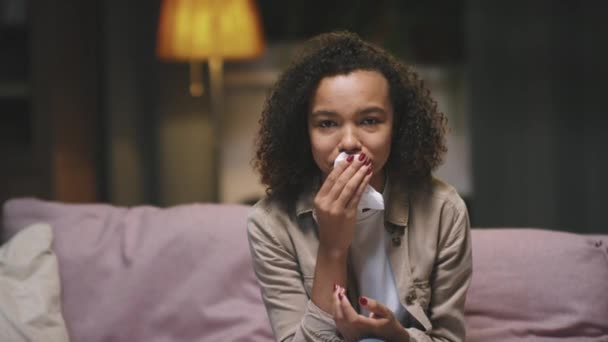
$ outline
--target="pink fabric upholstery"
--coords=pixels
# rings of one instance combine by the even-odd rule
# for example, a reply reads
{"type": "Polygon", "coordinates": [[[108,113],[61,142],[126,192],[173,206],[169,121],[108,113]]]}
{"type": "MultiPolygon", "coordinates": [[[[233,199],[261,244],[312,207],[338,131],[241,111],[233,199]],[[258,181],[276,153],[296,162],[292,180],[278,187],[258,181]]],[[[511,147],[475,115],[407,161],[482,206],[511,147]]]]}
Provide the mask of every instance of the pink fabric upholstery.
{"type": "Polygon", "coordinates": [[[62,285],[62,304],[71,339],[76,342],[115,341],[133,342],[138,341],[257,341],[272,340],[272,335],[256,281],[251,267],[246,234],[246,217],[249,207],[232,205],[210,205],[192,204],[163,209],[151,207],[118,208],[107,205],[73,205],[45,202],[33,199],[16,199],[6,203],[4,209],[4,227],[9,235],[34,222],[47,222],[52,226],[55,237],[53,248],[57,254],[62,285]]]}
{"type": "MultiPolygon", "coordinates": [[[[73,342],[115,341],[257,341],[272,340],[271,332],[251,267],[245,232],[247,206],[187,205],[164,209],[150,207],[120,208],[104,205],[70,205],[27,199],[17,199],[5,203],[4,224],[10,234],[34,222],[49,222],[53,228],[63,290],[62,297],[65,317],[73,342]]],[[[591,236],[532,229],[473,229],[473,279],[466,306],[468,342],[507,341],[608,341],[608,236],[591,236]]]]}
{"type": "Polygon", "coordinates": [[[608,236],[587,236],[561,232],[531,229],[475,229],[473,236],[473,278],[466,305],[467,342],[503,341],[608,341],[608,236]]]}

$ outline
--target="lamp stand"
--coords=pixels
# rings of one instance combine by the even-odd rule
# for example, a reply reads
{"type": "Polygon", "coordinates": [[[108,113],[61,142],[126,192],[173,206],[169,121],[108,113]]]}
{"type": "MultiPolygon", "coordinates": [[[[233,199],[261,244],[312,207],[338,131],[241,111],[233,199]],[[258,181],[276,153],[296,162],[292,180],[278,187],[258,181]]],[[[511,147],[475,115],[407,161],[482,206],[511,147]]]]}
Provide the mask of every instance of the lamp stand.
{"type": "Polygon", "coordinates": [[[221,57],[210,57],[208,61],[209,65],[210,93],[210,113],[212,129],[214,133],[212,145],[212,158],[213,168],[212,183],[213,189],[212,198],[214,202],[219,203],[221,199],[220,196],[220,182],[221,158],[220,141],[222,134],[221,114],[223,113],[223,61],[221,57]]]}

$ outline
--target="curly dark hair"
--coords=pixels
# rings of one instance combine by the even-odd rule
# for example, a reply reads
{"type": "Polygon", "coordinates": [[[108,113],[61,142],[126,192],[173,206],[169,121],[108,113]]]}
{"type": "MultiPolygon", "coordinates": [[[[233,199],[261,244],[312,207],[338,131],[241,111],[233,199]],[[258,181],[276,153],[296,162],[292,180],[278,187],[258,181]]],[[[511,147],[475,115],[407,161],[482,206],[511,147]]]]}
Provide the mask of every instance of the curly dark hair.
{"type": "Polygon", "coordinates": [[[276,199],[291,207],[301,192],[320,176],[320,171],[313,159],[307,127],[307,118],[314,95],[321,79],[329,76],[344,75],[356,70],[378,71],[387,79],[390,91],[389,95],[394,109],[393,131],[390,154],[385,169],[389,174],[414,184],[427,183],[431,177],[431,171],[440,165],[446,151],[445,138],[447,118],[437,110],[437,105],[415,72],[381,48],[363,40],[355,34],[348,32],[332,32],[319,35],[309,40],[296,58],[281,75],[268,96],[259,122],[260,126],[256,141],[257,151],[252,165],[260,172],[262,183],[267,186],[266,193],[272,199],[276,199]]]}

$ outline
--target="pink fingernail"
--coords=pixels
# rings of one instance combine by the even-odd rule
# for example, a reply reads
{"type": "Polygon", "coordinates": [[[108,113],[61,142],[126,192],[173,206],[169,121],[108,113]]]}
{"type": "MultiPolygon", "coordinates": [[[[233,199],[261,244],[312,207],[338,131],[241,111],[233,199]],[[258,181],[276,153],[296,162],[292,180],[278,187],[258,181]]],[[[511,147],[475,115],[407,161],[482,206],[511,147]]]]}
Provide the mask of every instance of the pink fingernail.
{"type": "Polygon", "coordinates": [[[342,300],[343,296],[342,292],[341,294],[340,292],[338,295],[340,302],[342,300]]]}
{"type": "Polygon", "coordinates": [[[354,159],[354,155],[350,154],[352,155],[350,155],[346,158],[347,162],[352,162],[354,159]]]}
{"type": "Polygon", "coordinates": [[[366,298],[362,296],[360,297],[359,298],[359,303],[364,306],[367,305],[368,301],[367,298],[366,298]]]}
{"type": "Polygon", "coordinates": [[[366,157],[365,153],[361,153],[359,156],[359,161],[363,161],[366,157]]]}

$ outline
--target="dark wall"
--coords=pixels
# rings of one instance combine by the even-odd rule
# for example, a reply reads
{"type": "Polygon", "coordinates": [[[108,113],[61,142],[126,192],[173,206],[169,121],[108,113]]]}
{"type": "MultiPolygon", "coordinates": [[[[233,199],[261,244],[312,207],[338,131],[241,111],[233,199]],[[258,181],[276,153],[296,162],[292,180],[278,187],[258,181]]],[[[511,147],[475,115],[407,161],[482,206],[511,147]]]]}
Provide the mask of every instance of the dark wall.
{"type": "Polygon", "coordinates": [[[531,226],[582,232],[608,232],[604,210],[608,188],[608,154],[605,150],[608,145],[605,82],[608,72],[608,26],[605,21],[605,5],[598,1],[560,2],[545,0],[507,2],[470,0],[467,9],[467,47],[470,108],[471,107],[474,181],[473,224],[479,226],[531,226]]]}
{"type": "MultiPolygon", "coordinates": [[[[608,76],[608,25],[604,22],[605,5],[598,1],[563,3],[546,0],[522,1],[470,0],[464,4],[464,53],[455,53],[448,63],[464,63],[467,69],[468,99],[471,120],[474,192],[470,202],[474,226],[532,226],[582,232],[608,232],[608,226],[603,221],[604,195],[608,190],[608,154],[604,150],[608,145],[604,83],[608,76]]],[[[194,112],[205,105],[190,99],[178,86],[187,82],[187,66],[159,62],[154,55],[155,33],[160,0],[127,2],[114,0],[84,4],[77,1],[34,3],[30,9],[32,128],[31,148],[26,143],[30,156],[14,152],[15,166],[23,158],[25,167],[4,166],[2,190],[3,196],[31,195],[72,200],[106,200],[129,204],[162,202],[160,156],[159,128],[163,111],[169,113],[173,107],[194,112]],[[124,157],[128,161],[136,158],[132,171],[115,154],[123,150],[133,151],[124,157]],[[5,190],[8,184],[14,184],[15,192],[5,190]]],[[[383,29],[359,16],[353,19],[362,30],[377,34],[378,41],[392,41],[379,33],[386,31],[405,42],[412,32],[432,33],[433,22],[411,13],[426,13],[431,19],[433,11],[403,7],[394,1],[379,1],[380,18],[388,13],[402,20],[387,18],[391,24],[383,29]],[[410,29],[401,32],[396,22],[410,29]]],[[[442,40],[458,41],[457,36],[436,33],[419,40],[421,56],[434,56],[420,60],[440,63],[442,52],[431,47],[444,45],[442,40]]],[[[437,11],[443,19],[461,10],[437,11]]]]}
{"type": "Polygon", "coordinates": [[[145,0],[131,1],[109,0],[103,1],[100,6],[102,13],[103,34],[100,40],[103,47],[103,80],[102,84],[104,121],[106,126],[103,145],[105,150],[103,167],[105,188],[103,200],[126,205],[146,203],[158,204],[158,134],[159,62],[155,55],[156,33],[160,4],[160,0],[149,1],[145,0]]]}
{"type": "MultiPolygon", "coordinates": [[[[24,19],[20,22],[14,23],[11,29],[23,34],[5,36],[6,23],[0,23],[2,35],[10,45],[5,46],[0,59],[3,65],[0,72],[0,113],[9,115],[1,120],[3,137],[0,141],[0,152],[3,162],[0,172],[0,202],[12,197],[33,196],[72,202],[98,201],[98,155],[99,149],[98,136],[100,120],[99,99],[100,62],[99,37],[100,19],[97,2],[65,1],[36,1],[29,3],[12,2],[15,6],[22,9],[24,19]]],[[[3,5],[3,9],[10,7],[8,3],[3,5]]]]}

